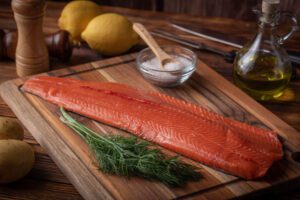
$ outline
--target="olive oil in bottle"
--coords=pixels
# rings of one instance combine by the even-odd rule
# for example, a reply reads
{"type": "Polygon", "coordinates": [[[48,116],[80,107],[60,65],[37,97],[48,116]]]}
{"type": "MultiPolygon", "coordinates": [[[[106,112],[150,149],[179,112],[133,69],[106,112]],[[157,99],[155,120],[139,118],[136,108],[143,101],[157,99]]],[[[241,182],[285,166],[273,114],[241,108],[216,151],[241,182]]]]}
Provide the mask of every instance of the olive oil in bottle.
{"type": "Polygon", "coordinates": [[[297,28],[297,20],[289,14],[288,17],[291,17],[294,23],[293,28],[289,33],[279,38],[276,33],[279,18],[287,13],[282,13],[278,12],[279,0],[263,0],[262,11],[255,10],[255,13],[259,15],[258,32],[253,40],[242,48],[238,53],[234,63],[233,75],[234,83],[251,96],[258,100],[265,101],[277,98],[282,95],[283,92],[290,80],[292,72],[292,67],[286,51],[281,45],[286,39],[288,39],[297,28]]]}
{"type": "Polygon", "coordinates": [[[247,66],[241,66],[240,63],[236,62],[234,68],[235,68],[233,76],[235,84],[255,99],[263,101],[269,100],[277,98],[282,95],[283,92],[290,80],[292,72],[291,64],[287,61],[288,62],[283,62],[279,60],[276,56],[270,55],[263,53],[257,53],[253,55],[256,57],[252,58],[252,62],[250,61],[247,66]]]}

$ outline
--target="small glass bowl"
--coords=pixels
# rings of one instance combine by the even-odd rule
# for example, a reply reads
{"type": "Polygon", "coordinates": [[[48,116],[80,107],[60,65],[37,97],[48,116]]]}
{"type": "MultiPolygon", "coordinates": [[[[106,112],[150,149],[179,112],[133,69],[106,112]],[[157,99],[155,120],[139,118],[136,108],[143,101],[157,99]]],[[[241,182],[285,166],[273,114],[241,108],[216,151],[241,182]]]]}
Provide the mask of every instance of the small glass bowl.
{"type": "Polygon", "coordinates": [[[153,84],[164,87],[171,87],[179,85],[183,83],[190,78],[190,77],[196,69],[197,57],[195,53],[189,49],[178,46],[162,46],[161,48],[167,53],[172,56],[182,57],[190,61],[190,65],[185,66],[181,69],[177,70],[166,70],[157,68],[155,69],[149,67],[145,65],[145,61],[146,62],[156,57],[150,48],[146,48],[141,51],[138,55],[136,59],[137,67],[139,71],[140,71],[144,78],[153,84]]]}

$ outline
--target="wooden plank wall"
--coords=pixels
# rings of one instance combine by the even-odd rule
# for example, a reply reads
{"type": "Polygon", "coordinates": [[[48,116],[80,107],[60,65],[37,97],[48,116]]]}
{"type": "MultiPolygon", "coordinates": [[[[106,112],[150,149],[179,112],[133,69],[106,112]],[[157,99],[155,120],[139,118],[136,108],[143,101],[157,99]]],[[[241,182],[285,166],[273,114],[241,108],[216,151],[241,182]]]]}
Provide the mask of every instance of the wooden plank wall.
{"type": "MultiPolygon", "coordinates": [[[[256,20],[255,16],[251,10],[254,6],[261,2],[261,0],[125,0],[92,0],[102,5],[106,5],[139,9],[152,10],[168,12],[175,13],[183,13],[190,14],[198,16],[207,16],[224,17],[240,19],[247,20],[256,20]]],[[[300,20],[300,0],[281,0],[281,9],[294,12],[300,20]]],[[[1,0],[0,4],[4,3],[9,4],[12,0],[1,0]]],[[[54,1],[63,1],[61,0],[51,0],[54,1]]],[[[71,1],[69,0],[63,0],[66,1],[71,1]]]]}
{"type": "MultiPolygon", "coordinates": [[[[251,9],[261,2],[261,0],[201,0],[164,0],[164,12],[186,13],[194,15],[205,16],[209,16],[224,17],[241,19],[246,20],[255,20],[256,18],[251,9]]],[[[295,13],[300,17],[300,0],[281,0],[281,9],[284,10],[291,11],[295,13]]]]}

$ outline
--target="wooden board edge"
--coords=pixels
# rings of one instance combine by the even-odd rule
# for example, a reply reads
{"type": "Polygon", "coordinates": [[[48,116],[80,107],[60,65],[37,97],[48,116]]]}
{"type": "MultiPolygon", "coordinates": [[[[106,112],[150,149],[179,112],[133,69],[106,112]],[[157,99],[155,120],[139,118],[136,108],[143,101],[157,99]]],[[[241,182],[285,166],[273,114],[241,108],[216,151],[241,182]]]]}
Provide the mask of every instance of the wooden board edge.
{"type": "MultiPolygon", "coordinates": [[[[259,113],[255,114],[256,108],[256,106],[261,107],[271,114],[266,114],[266,116],[262,115],[263,117],[274,116],[283,122],[286,126],[278,127],[282,128],[284,132],[278,132],[283,134],[287,133],[291,130],[295,130],[290,134],[295,134],[293,133],[299,134],[296,130],[275,115],[257,102],[247,95],[242,91],[238,88],[236,89],[241,93],[236,93],[232,88],[236,87],[230,82],[223,77],[204,63],[200,62],[203,65],[200,65],[201,70],[206,72],[210,70],[213,71],[209,74],[210,73],[205,73],[205,74],[200,77],[202,77],[212,85],[217,88],[221,90],[229,97],[243,107],[250,113],[257,117],[261,121],[269,126],[269,124],[262,120],[261,119],[259,113]],[[243,105],[243,103],[247,105],[247,104],[244,98],[242,94],[246,95],[247,98],[254,102],[253,107],[250,107],[250,110],[243,105]],[[207,74],[211,77],[215,77],[219,76],[221,77],[207,79],[207,74]],[[227,81],[229,85],[225,86],[227,81]],[[217,79],[221,79],[222,78],[224,79],[221,81],[217,79]],[[209,69],[205,69],[206,66],[209,69]],[[254,113],[252,112],[254,109],[254,113]]],[[[25,79],[16,79],[13,81],[7,81],[11,84],[18,89],[18,84],[15,83],[25,79]]],[[[2,96],[2,84],[0,87],[0,92],[2,96]]],[[[74,71],[77,73],[81,73],[85,71],[83,71],[74,71]]],[[[74,68],[78,67],[79,68],[83,65],[79,65],[81,66],[74,66],[74,68]]],[[[132,57],[130,61],[131,63],[134,59],[132,57]]],[[[280,135],[285,138],[287,138],[283,135],[280,135]]],[[[289,136],[288,140],[292,139],[289,136]]],[[[102,67],[96,67],[100,69],[102,67]]],[[[270,128],[274,129],[274,128],[270,126],[270,128]]],[[[40,114],[37,110],[36,112],[40,114]]],[[[9,106],[12,108],[10,104],[9,106]]],[[[274,122],[270,122],[271,124],[274,122]]],[[[8,101],[7,104],[9,104],[8,101]]],[[[275,126],[277,126],[276,123],[275,126]]],[[[93,69],[96,70],[98,69],[93,69]]]]}
{"type": "MultiPolygon", "coordinates": [[[[101,69],[110,67],[126,63],[134,61],[137,53],[127,54],[129,55],[118,56],[114,57],[96,61],[85,63],[78,65],[67,67],[68,68],[59,69],[48,72],[48,74],[59,74],[58,78],[59,77],[63,77],[68,76],[73,74],[82,73],[93,70],[101,69]],[[82,67],[87,65],[90,67],[84,68],[82,67]],[[74,72],[69,72],[72,71],[74,72]]],[[[45,73],[44,73],[45,75],[47,74],[45,73]]]]}
{"type": "Polygon", "coordinates": [[[19,88],[15,83],[15,81],[8,81],[0,85],[0,95],[9,106],[18,118],[30,132],[42,147],[46,149],[52,149],[52,151],[47,151],[51,158],[70,181],[84,198],[93,200],[106,199],[115,199],[103,186],[99,184],[98,180],[89,171],[85,169],[86,167],[82,162],[71,149],[69,149],[65,143],[61,139],[56,137],[51,138],[56,134],[52,127],[48,125],[46,121],[37,110],[33,108],[24,96],[19,92],[19,88]],[[79,168],[78,170],[87,172],[84,176],[78,177],[77,174],[70,173],[69,167],[79,168]],[[57,157],[55,152],[59,152],[63,156],[57,157]],[[99,185],[99,189],[95,189],[95,185],[99,185]],[[9,97],[11,101],[5,101],[9,97]],[[19,103],[12,103],[13,100],[19,103]],[[31,123],[37,121],[40,123],[31,123]],[[42,133],[38,130],[43,130],[43,133],[42,133]],[[16,94],[11,94],[14,92],[16,94]],[[40,135],[43,134],[43,137],[40,135]],[[30,115],[27,113],[31,113],[30,115]]]}
{"type": "Polygon", "coordinates": [[[212,84],[223,92],[234,101],[236,102],[244,108],[250,113],[256,117],[263,123],[265,124],[273,130],[277,132],[281,137],[285,138],[287,142],[285,145],[295,152],[300,152],[300,133],[295,129],[266,108],[248,95],[232,83],[226,79],[221,75],[206,64],[200,60],[200,64],[197,69],[197,73],[201,74],[204,79],[212,84]]]}

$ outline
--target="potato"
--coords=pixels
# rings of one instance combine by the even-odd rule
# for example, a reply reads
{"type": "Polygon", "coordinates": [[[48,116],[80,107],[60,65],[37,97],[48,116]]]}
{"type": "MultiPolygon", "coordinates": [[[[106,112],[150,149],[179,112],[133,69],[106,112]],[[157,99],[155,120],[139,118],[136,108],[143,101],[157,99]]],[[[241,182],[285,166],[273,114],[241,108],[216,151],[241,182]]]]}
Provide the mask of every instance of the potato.
{"type": "Polygon", "coordinates": [[[29,173],[33,166],[35,158],[34,153],[30,145],[23,141],[11,139],[7,139],[9,140],[0,140],[0,184],[8,183],[13,182],[22,178],[27,174],[29,173]]]}
{"type": "Polygon", "coordinates": [[[18,121],[18,120],[12,118],[4,117],[0,117],[0,140],[5,139],[12,139],[23,140],[24,136],[24,131],[21,125],[18,121]]]}

